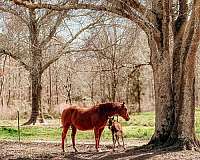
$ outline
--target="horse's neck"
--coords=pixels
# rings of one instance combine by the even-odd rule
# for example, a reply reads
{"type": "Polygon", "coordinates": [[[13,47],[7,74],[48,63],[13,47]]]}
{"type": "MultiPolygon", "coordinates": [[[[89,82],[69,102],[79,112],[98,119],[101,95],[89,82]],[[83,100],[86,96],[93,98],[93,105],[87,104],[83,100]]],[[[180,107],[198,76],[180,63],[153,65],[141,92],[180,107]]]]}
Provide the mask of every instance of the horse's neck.
{"type": "Polygon", "coordinates": [[[105,106],[107,105],[101,107],[101,114],[107,117],[108,119],[108,117],[112,117],[112,116],[116,115],[116,108],[115,107],[111,105],[112,106],[105,106]]]}

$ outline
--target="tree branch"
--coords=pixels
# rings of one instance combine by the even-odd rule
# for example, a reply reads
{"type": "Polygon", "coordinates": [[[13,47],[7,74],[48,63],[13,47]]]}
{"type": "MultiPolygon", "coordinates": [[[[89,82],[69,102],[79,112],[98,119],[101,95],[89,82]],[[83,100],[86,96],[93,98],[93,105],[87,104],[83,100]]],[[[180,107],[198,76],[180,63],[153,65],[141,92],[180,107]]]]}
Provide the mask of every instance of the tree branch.
{"type": "Polygon", "coordinates": [[[200,0],[194,0],[192,10],[192,15],[190,16],[190,20],[188,21],[188,25],[187,25],[185,33],[188,33],[184,36],[186,37],[184,42],[182,43],[187,47],[184,47],[184,54],[183,52],[184,57],[191,56],[193,55],[188,55],[188,53],[195,54],[198,48],[200,39],[200,0]]]}
{"type": "Polygon", "coordinates": [[[175,35],[179,32],[182,26],[187,20],[188,11],[188,7],[187,0],[179,0],[179,13],[177,19],[176,19],[174,24],[175,28],[175,35]]]}
{"type": "MultiPolygon", "coordinates": [[[[144,14],[149,12],[151,11],[145,8],[147,7],[142,6],[139,2],[135,1],[132,0],[131,3],[132,6],[136,8],[136,11],[140,11],[141,16],[139,16],[139,14],[135,13],[132,12],[132,14],[124,12],[126,11],[124,10],[118,10],[120,9],[112,6],[98,5],[86,3],[70,3],[62,6],[58,5],[49,4],[45,3],[32,3],[28,1],[18,0],[13,0],[14,3],[31,9],[47,9],[59,11],[68,10],[70,10],[75,9],[73,10],[82,9],[87,9],[99,11],[104,11],[116,14],[125,18],[129,19],[133,21],[137,24],[147,33],[148,33],[153,30],[157,32],[159,32],[158,31],[150,21],[145,20],[145,16],[144,14]],[[144,19],[142,16],[142,15],[144,15],[144,19]]],[[[150,20],[151,18],[155,19],[156,16],[152,12],[150,15],[154,17],[148,18],[146,18],[150,20]]]]}
{"type": "Polygon", "coordinates": [[[3,55],[7,55],[11,57],[17,61],[23,66],[24,66],[24,68],[28,71],[32,70],[31,69],[30,65],[29,67],[25,62],[23,62],[21,58],[13,54],[12,53],[1,48],[0,49],[0,57],[3,55]]]}
{"type": "MultiPolygon", "coordinates": [[[[54,57],[42,67],[42,73],[47,67],[48,69],[48,66],[57,60],[64,54],[72,52],[74,52],[74,51],[68,50],[70,51],[62,51],[65,50],[66,47],[70,45],[69,44],[73,42],[78,36],[86,30],[93,26],[99,22],[100,22],[101,18],[101,16],[98,20],[97,18],[97,21],[94,22],[89,24],[90,25],[88,25],[84,27],[79,31],[67,42],[66,43],[60,50],[60,53],[56,53],[58,54],[54,57]]],[[[77,50],[75,50],[76,53],[77,50]]]]}
{"type": "MultiPolygon", "coordinates": [[[[153,12],[143,5],[137,0],[129,0],[129,3],[131,7],[142,15],[146,18],[149,19],[147,20],[153,24],[157,23],[156,22],[156,16],[153,12]]],[[[127,0],[121,0],[127,4],[128,3],[127,0]]]]}
{"type": "Polygon", "coordinates": [[[20,15],[19,13],[18,13],[14,10],[10,8],[5,8],[0,6],[0,11],[12,14],[12,15],[17,16],[21,21],[22,19],[22,23],[23,22],[27,25],[28,25],[28,21],[21,16],[20,15]]]}
{"type": "Polygon", "coordinates": [[[39,48],[44,48],[46,45],[52,38],[55,34],[55,32],[56,32],[58,27],[59,27],[62,22],[62,21],[66,16],[66,11],[63,13],[59,14],[59,16],[58,16],[56,21],[54,25],[50,30],[50,32],[48,36],[40,43],[39,48]]]}

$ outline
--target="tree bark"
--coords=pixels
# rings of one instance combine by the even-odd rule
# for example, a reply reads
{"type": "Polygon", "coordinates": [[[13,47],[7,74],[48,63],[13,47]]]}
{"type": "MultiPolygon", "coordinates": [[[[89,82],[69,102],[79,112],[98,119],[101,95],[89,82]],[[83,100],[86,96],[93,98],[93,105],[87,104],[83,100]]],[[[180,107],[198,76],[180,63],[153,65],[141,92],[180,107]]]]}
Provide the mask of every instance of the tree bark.
{"type": "Polygon", "coordinates": [[[44,118],[41,105],[41,97],[42,85],[41,81],[42,73],[42,51],[40,47],[39,46],[39,42],[38,38],[39,36],[39,32],[37,22],[36,14],[35,10],[31,10],[31,9],[29,10],[30,20],[29,28],[30,40],[31,44],[30,49],[32,57],[31,56],[32,60],[31,59],[32,66],[30,75],[31,77],[31,83],[32,91],[31,89],[32,99],[32,112],[29,120],[22,125],[26,125],[35,124],[38,117],[39,115],[39,122],[43,123],[44,122],[44,118]]]}
{"type": "Polygon", "coordinates": [[[172,95],[171,76],[171,71],[170,64],[166,62],[166,57],[160,62],[158,62],[155,66],[155,63],[152,63],[153,73],[154,79],[155,99],[155,132],[150,141],[149,144],[160,145],[164,144],[167,140],[169,136],[173,126],[174,118],[173,106],[172,99],[172,95]]]}
{"type": "Polygon", "coordinates": [[[24,122],[24,125],[28,125],[33,124],[33,126],[36,122],[37,118],[39,115],[39,110],[41,107],[41,89],[42,91],[41,83],[41,74],[37,73],[37,71],[36,71],[31,74],[31,82],[32,94],[31,92],[32,96],[32,110],[30,118],[25,124],[24,122]]]}

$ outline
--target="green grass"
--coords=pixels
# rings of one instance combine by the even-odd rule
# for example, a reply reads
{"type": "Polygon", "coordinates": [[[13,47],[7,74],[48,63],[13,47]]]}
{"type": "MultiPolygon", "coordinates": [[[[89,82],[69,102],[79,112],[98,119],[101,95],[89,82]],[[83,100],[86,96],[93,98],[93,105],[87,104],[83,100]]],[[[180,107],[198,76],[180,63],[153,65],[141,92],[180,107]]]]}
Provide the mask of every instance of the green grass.
{"type": "MultiPolygon", "coordinates": [[[[153,112],[146,112],[138,114],[132,115],[130,121],[124,121],[123,119],[119,118],[119,120],[123,126],[123,130],[124,132],[125,138],[130,139],[150,139],[154,131],[154,129],[155,117],[153,112]]],[[[20,126],[20,130],[21,140],[24,141],[60,141],[62,129],[60,127],[59,120],[49,120],[48,122],[48,126],[20,126]]],[[[4,126],[5,127],[0,127],[0,140],[4,139],[5,140],[18,140],[18,138],[17,121],[15,120],[10,121],[6,120],[0,120],[0,126],[4,126]],[[12,126],[17,126],[15,127],[12,126]]],[[[77,134],[76,139],[79,140],[89,140],[87,139],[93,140],[94,136],[93,131],[78,131],[77,134]]],[[[200,110],[197,110],[196,115],[196,132],[198,137],[200,138],[200,110]]],[[[111,139],[111,134],[110,130],[106,127],[104,130],[102,137],[102,140],[106,140],[111,139]]],[[[69,139],[71,134],[71,130],[70,129],[68,133],[68,137],[69,139]]],[[[23,120],[19,122],[22,124],[25,121],[23,120]]]]}

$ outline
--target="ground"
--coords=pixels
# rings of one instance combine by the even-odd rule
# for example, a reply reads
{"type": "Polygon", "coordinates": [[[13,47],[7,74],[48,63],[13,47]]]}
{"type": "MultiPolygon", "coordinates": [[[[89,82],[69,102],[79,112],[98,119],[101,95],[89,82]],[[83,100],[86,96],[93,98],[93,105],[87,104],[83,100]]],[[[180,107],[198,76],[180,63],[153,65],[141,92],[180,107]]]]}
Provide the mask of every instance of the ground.
{"type": "Polygon", "coordinates": [[[61,159],[88,160],[94,160],[92,159],[101,160],[109,160],[116,159],[123,160],[128,159],[137,160],[141,159],[142,160],[165,160],[163,159],[172,160],[178,160],[176,159],[185,160],[196,160],[200,159],[200,153],[193,151],[173,151],[169,152],[157,150],[150,151],[146,150],[138,149],[138,147],[146,143],[146,141],[130,140],[126,140],[126,149],[124,150],[120,147],[113,153],[112,146],[112,142],[102,142],[100,148],[101,146],[101,151],[96,153],[94,146],[94,142],[87,142],[81,141],[77,142],[77,148],[79,152],[75,154],[71,145],[66,145],[66,151],[64,154],[61,150],[61,146],[59,142],[24,142],[4,141],[0,141],[0,159],[6,160],[9,159],[38,159],[36,160],[43,159],[52,159],[57,160],[61,159]]]}

